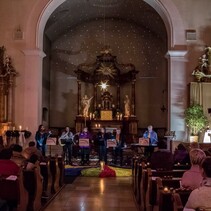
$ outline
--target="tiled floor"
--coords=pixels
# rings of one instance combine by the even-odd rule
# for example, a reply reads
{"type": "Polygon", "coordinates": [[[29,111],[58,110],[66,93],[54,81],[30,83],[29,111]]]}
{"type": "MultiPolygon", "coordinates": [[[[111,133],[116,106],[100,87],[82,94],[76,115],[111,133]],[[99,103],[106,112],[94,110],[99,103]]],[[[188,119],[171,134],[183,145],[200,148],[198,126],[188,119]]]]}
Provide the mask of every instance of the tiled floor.
{"type": "Polygon", "coordinates": [[[67,184],[61,192],[57,196],[48,206],[44,211],[137,211],[133,196],[131,184],[131,177],[102,178],[94,177],[79,177],[71,184],[67,184]]]}

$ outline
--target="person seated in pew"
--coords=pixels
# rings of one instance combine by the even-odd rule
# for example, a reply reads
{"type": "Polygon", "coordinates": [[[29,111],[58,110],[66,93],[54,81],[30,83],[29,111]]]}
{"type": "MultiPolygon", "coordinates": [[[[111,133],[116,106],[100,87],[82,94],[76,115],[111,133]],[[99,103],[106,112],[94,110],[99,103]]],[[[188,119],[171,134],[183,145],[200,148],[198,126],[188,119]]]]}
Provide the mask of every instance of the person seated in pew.
{"type": "Polygon", "coordinates": [[[152,153],[151,157],[149,159],[150,164],[151,168],[151,169],[162,170],[172,170],[173,168],[174,160],[173,162],[173,157],[172,153],[168,150],[167,149],[167,143],[165,139],[160,139],[157,144],[158,150],[152,153]]]}
{"type": "Polygon", "coordinates": [[[22,154],[22,150],[23,150],[22,146],[21,146],[17,144],[13,144],[9,146],[11,147],[10,148],[12,151],[12,155],[11,160],[15,162],[17,165],[21,167],[25,165],[26,160],[24,156],[22,154]]]}
{"type": "Polygon", "coordinates": [[[0,153],[0,175],[4,177],[9,177],[7,176],[13,175],[18,176],[20,171],[20,168],[14,161],[10,160],[12,156],[12,150],[9,148],[4,148],[0,153]]]}
{"type": "Polygon", "coordinates": [[[36,148],[36,143],[34,141],[30,141],[27,148],[26,148],[22,151],[22,155],[27,159],[28,159],[32,156],[30,155],[36,154],[38,156],[38,160],[40,161],[44,159],[43,158],[41,151],[36,148]]]}
{"type": "Polygon", "coordinates": [[[185,164],[190,164],[190,160],[189,153],[187,149],[184,145],[185,144],[180,143],[175,150],[173,157],[174,155],[174,164],[182,164],[187,165],[185,164]]]}
{"type": "Polygon", "coordinates": [[[202,177],[204,177],[204,180],[201,187],[197,188],[191,192],[191,193],[185,206],[184,211],[185,211],[188,209],[192,209],[196,210],[198,208],[203,207],[206,211],[206,208],[211,208],[211,157],[206,157],[202,162],[200,170],[202,177]]]}
{"type": "Polygon", "coordinates": [[[4,147],[4,143],[3,138],[4,137],[0,136],[0,153],[1,151],[4,147]]]}
{"type": "Polygon", "coordinates": [[[32,171],[36,169],[37,165],[36,164],[38,160],[38,156],[36,154],[32,154],[27,163],[26,166],[25,170],[28,171],[32,171]]]}
{"type": "Polygon", "coordinates": [[[191,168],[184,173],[181,179],[181,186],[188,189],[192,189],[192,190],[196,188],[200,187],[201,183],[203,180],[203,178],[201,174],[200,167],[202,161],[206,156],[206,155],[203,150],[199,149],[195,148],[197,149],[192,149],[189,153],[190,156],[191,168]]]}

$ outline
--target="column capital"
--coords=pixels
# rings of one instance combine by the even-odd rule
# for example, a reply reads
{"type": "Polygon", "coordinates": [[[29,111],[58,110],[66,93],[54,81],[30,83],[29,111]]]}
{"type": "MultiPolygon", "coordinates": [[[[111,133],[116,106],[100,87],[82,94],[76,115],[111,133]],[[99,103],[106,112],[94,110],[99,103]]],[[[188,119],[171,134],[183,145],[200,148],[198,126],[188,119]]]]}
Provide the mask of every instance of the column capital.
{"type": "Polygon", "coordinates": [[[22,50],[23,54],[26,56],[38,56],[42,58],[43,58],[47,55],[41,50],[37,49],[24,49],[26,50],[22,50]]]}
{"type": "Polygon", "coordinates": [[[186,50],[168,50],[168,51],[165,56],[166,58],[171,57],[185,57],[188,51],[186,50]]]}

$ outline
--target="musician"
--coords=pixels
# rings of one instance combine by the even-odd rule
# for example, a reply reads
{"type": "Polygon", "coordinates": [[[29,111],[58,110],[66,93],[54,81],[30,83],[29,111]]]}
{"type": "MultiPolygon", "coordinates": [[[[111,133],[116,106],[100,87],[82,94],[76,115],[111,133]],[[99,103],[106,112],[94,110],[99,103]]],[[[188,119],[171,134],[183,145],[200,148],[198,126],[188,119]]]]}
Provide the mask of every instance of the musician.
{"type": "MultiPolygon", "coordinates": [[[[86,164],[84,163],[89,164],[90,147],[91,146],[80,146],[81,152],[81,165],[82,165],[86,164]]],[[[89,139],[89,142],[92,138],[92,136],[90,132],[89,132],[87,127],[85,127],[81,133],[79,135],[79,142],[81,138],[82,139],[89,139]]]]}
{"type": "Polygon", "coordinates": [[[117,160],[119,156],[120,159],[120,166],[122,166],[123,162],[123,148],[125,144],[126,140],[125,135],[121,133],[121,129],[119,128],[117,128],[117,129],[113,131],[112,138],[116,140],[117,145],[116,146],[114,149],[114,164],[117,164],[117,160]]]}
{"type": "Polygon", "coordinates": [[[99,147],[98,150],[99,148],[99,161],[104,161],[106,165],[107,163],[107,148],[106,150],[108,135],[105,130],[105,128],[101,128],[101,129],[97,134],[96,138],[96,142],[99,147]]]}
{"type": "Polygon", "coordinates": [[[150,157],[151,155],[154,151],[154,147],[151,145],[156,145],[158,141],[158,137],[156,132],[153,130],[153,126],[151,125],[150,124],[145,132],[144,131],[143,138],[145,138],[149,139],[149,146],[145,148],[144,152],[145,156],[146,157],[150,157]]]}
{"type": "Polygon", "coordinates": [[[72,154],[72,145],[75,144],[74,141],[74,136],[72,132],[71,132],[69,127],[67,126],[66,125],[65,130],[62,134],[59,139],[59,143],[63,148],[63,154],[66,159],[68,159],[68,164],[72,165],[72,160],[71,162],[72,154]]]}
{"type": "Polygon", "coordinates": [[[158,138],[157,133],[153,130],[153,126],[151,125],[149,125],[147,130],[144,132],[143,137],[145,138],[149,138],[150,142],[150,144],[153,144],[151,145],[156,144],[157,144],[158,140],[158,138]]]}
{"type": "Polygon", "coordinates": [[[45,157],[46,151],[46,144],[47,138],[51,135],[51,131],[47,132],[44,126],[45,125],[40,124],[42,125],[39,125],[38,129],[35,135],[35,137],[37,149],[41,151],[43,156],[45,157]]]}

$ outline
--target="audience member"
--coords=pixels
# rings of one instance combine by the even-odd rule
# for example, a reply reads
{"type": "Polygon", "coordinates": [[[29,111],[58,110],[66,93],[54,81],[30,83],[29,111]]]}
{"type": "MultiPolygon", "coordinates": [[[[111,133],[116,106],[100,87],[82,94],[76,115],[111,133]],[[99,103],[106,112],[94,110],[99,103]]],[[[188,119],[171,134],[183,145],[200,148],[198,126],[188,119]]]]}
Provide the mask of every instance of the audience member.
{"type": "Polygon", "coordinates": [[[30,155],[36,154],[38,157],[39,162],[40,161],[44,159],[42,159],[42,155],[41,151],[36,148],[35,143],[34,141],[30,141],[28,145],[28,147],[23,150],[22,155],[27,159],[28,159],[32,156],[30,155]]]}
{"type": "Polygon", "coordinates": [[[177,149],[175,149],[174,156],[174,163],[176,164],[180,163],[178,164],[187,164],[187,163],[189,164],[190,162],[189,153],[186,147],[181,143],[177,146],[177,149]]]}
{"type": "Polygon", "coordinates": [[[198,188],[192,191],[185,206],[185,208],[184,210],[188,209],[192,209],[196,210],[198,208],[203,207],[206,211],[207,209],[205,208],[211,208],[211,168],[211,157],[206,157],[203,161],[201,165],[201,169],[200,169],[202,177],[204,177],[204,181],[201,187],[198,188]]]}
{"type": "Polygon", "coordinates": [[[172,153],[168,150],[167,149],[167,144],[165,139],[160,139],[162,140],[159,140],[157,145],[158,147],[158,151],[153,152],[150,158],[149,157],[150,164],[152,169],[163,170],[169,170],[173,169],[173,165],[174,161],[173,162],[173,157],[172,153]]]}
{"type": "Polygon", "coordinates": [[[13,161],[10,160],[12,156],[12,150],[9,148],[4,148],[0,153],[0,175],[6,177],[11,175],[15,175],[18,176],[19,174],[20,169],[18,165],[13,161]]]}
{"type": "Polygon", "coordinates": [[[4,137],[0,136],[0,152],[4,147],[4,143],[3,138],[4,137]]]}
{"type": "Polygon", "coordinates": [[[24,156],[22,154],[22,148],[23,150],[22,146],[21,146],[17,144],[12,144],[10,147],[10,148],[12,151],[12,155],[11,160],[15,162],[17,165],[21,167],[22,166],[24,166],[26,160],[24,156]]]}
{"type": "Polygon", "coordinates": [[[35,170],[36,166],[37,167],[36,163],[38,160],[38,156],[36,154],[32,154],[27,163],[25,170],[27,171],[31,171],[35,170]]]}
{"type": "Polygon", "coordinates": [[[190,189],[194,189],[200,187],[201,184],[203,180],[203,178],[200,171],[200,166],[202,161],[206,156],[204,152],[200,149],[199,149],[195,148],[197,149],[193,149],[189,152],[190,158],[191,166],[190,170],[187,170],[183,175],[181,179],[181,183],[182,187],[190,189]]]}

